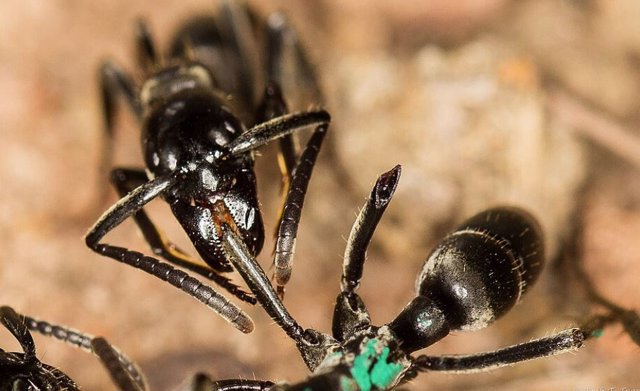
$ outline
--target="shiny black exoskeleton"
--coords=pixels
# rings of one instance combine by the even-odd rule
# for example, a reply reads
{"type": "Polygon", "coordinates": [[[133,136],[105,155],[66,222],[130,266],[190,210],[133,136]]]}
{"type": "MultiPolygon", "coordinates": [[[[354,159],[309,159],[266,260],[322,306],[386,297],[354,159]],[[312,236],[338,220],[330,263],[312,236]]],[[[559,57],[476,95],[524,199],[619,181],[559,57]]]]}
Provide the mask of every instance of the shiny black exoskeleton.
{"type": "Polygon", "coordinates": [[[24,352],[6,352],[0,348],[0,391],[34,391],[57,390],[78,390],[77,384],[61,371],[49,365],[42,363],[36,356],[35,343],[23,319],[9,307],[0,307],[0,321],[11,333],[19,343],[24,352]]]}
{"type": "MultiPolygon", "coordinates": [[[[106,370],[117,390],[122,391],[148,391],[146,382],[137,365],[102,337],[94,337],[66,327],[35,319],[18,313],[9,306],[0,306],[0,322],[16,338],[24,352],[8,352],[0,349],[0,391],[78,391],[82,388],[67,375],[59,369],[40,361],[36,355],[35,345],[31,332],[51,337],[95,355],[106,370]]],[[[215,390],[222,391],[236,391],[240,389],[254,391],[263,390],[273,386],[273,382],[265,381],[237,379],[213,381],[205,374],[199,374],[194,377],[190,390],[195,391],[215,390]]]]}
{"type": "MultiPolygon", "coordinates": [[[[36,355],[35,345],[31,332],[51,337],[95,355],[106,370],[117,390],[122,391],[147,391],[148,387],[144,378],[137,365],[102,337],[95,337],[66,327],[35,319],[18,313],[9,306],[0,306],[0,322],[19,342],[24,352],[6,352],[0,348],[0,391],[78,391],[82,388],[67,375],[59,369],[40,361],[36,355]]],[[[253,391],[264,390],[274,385],[272,382],[266,381],[238,379],[213,381],[206,374],[199,374],[194,377],[190,390],[195,391],[215,390],[222,391],[236,391],[240,390],[253,391]]]]}
{"type": "MultiPolygon", "coordinates": [[[[598,335],[602,328],[612,323],[621,323],[631,338],[638,342],[640,318],[636,312],[619,307],[599,294],[591,283],[587,284],[590,296],[608,310],[607,314],[594,316],[578,327],[561,331],[549,336],[490,352],[469,355],[435,356],[424,355],[412,356],[413,352],[434,344],[455,330],[471,330],[485,327],[511,309],[535,281],[543,267],[544,255],[541,231],[533,217],[521,209],[509,207],[488,209],[467,220],[440,242],[428,257],[417,278],[416,295],[392,321],[382,326],[372,325],[365,303],[356,292],[362,277],[366,250],[376,227],[392,197],[399,180],[400,170],[399,165],[379,178],[352,228],[345,253],[341,289],[336,301],[331,335],[312,329],[304,329],[290,315],[262,270],[254,261],[242,238],[229,225],[232,221],[221,223],[223,251],[245,279],[262,306],[276,322],[295,342],[305,363],[313,372],[306,380],[292,384],[243,379],[212,380],[205,374],[196,375],[189,389],[193,391],[215,390],[224,391],[370,391],[389,390],[413,378],[423,371],[446,371],[463,373],[488,370],[528,360],[576,350],[588,339],[598,335]]],[[[147,389],[143,378],[134,364],[102,338],[96,338],[58,326],[18,315],[8,307],[1,307],[0,320],[20,342],[25,353],[0,353],[0,390],[46,390],[77,389],[73,381],[56,369],[41,363],[35,357],[35,350],[29,330],[49,335],[90,351],[99,357],[118,389],[124,391],[143,391],[147,389]]]]}
{"type": "Polygon", "coordinates": [[[96,355],[122,391],[129,390],[146,389],[145,382],[136,365],[103,338],[91,336],[62,326],[56,325],[19,314],[9,306],[1,306],[0,311],[0,322],[16,338],[24,352],[6,352],[0,348],[0,391],[71,391],[80,390],[77,384],[67,375],[60,370],[50,365],[43,363],[37,358],[35,346],[31,331],[59,340],[96,355]],[[127,383],[116,381],[116,378],[127,378],[127,383]]]}
{"type": "Polygon", "coordinates": [[[154,177],[169,176],[177,170],[185,171],[180,179],[164,193],[164,197],[190,238],[202,259],[213,268],[220,271],[231,271],[231,266],[218,247],[220,241],[213,218],[214,204],[221,199],[227,207],[242,237],[252,253],[257,254],[262,248],[264,240],[264,230],[256,192],[256,178],[253,170],[254,160],[251,154],[230,155],[227,146],[246,130],[240,121],[225,107],[225,103],[209,91],[210,87],[199,91],[190,89],[181,94],[175,94],[166,100],[151,106],[143,127],[142,142],[146,166],[154,177]]]}
{"type": "Polygon", "coordinates": [[[272,140],[281,139],[284,166],[282,170],[289,190],[278,225],[275,272],[279,286],[284,286],[290,274],[295,239],[307,185],[330,119],[329,114],[322,110],[289,113],[279,85],[284,76],[278,66],[286,57],[298,64],[305,80],[314,80],[302,48],[280,14],[274,14],[265,23],[265,93],[259,104],[255,95],[260,78],[254,66],[257,48],[254,31],[259,28],[247,9],[233,2],[222,0],[218,17],[196,17],[179,30],[166,56],[159,55],[144,24],[139,23],[137,45],[139,62],[145,78],[138,86],[113,63],[106,62],[100,70],[101,86],[106,132],[109,137],[104,165],[108,165],[114,126],[116,98],[122,94],[139,121],[142,130],[141,139],[146,169],[119,168],[112,171],[112,181],[122,198],[97,221],[86,236],[86,245],[100,254],[143,270],[174,285],[206,304],[244,333],[253,329],[252,320],[233,303],[212,288],[168,264],[135,251],[102,242],[102,238],[125,219],[132,216],[155,254],[169,262],[210,279],[241,300],[255,303],[255,298],[243,291],[222,274],[233,269],[222,249],[222,224],[228,225],[240,237],[253,257],[263,248],[264,229],[257,196],[253,151],[272,140]],[[206,265],[192,258],[165,238],[142,208],[158,196],[166,201],[206,265]],[[310,126],[316,128],[300,156],[292,146],[291,133],[310,126]]]}
{"type": "Polygon", "coordinates": [[[597,335],[606,324],[620,322],[632,338],[638,334],[640,319],[635,311],[626,311],[622,317],[617,307],[607,306],[610,314],[591,317],[579,327],[563,330],[552,335],[494,351],[469,355],[437,356],[420,355],[413,357],[411,353],[434,344],[455,330],[471,330],[484,328],[510,310],[537,279],[543,266],[544,256],[542,233],[538,224],[530,214],[518,208],[504,207],[490,209],[471,217],[441,241],[426,260],[416,282],[416,295],[392,321],[382,326],[372,325],[365,304],[356,292],[362,276],[366,250],[375,229],[393,195],[401,174],[398,166],[379,178],[353,226],[345,251],[341,293],[337,297],[331,335],[312,329],[303,329],[287,311],[261,269],[253,268],[252,256],[238,235],[225,227],[224,251],[248,284],[262,306],[295,343],[312,373],[308,379],[296,384],[277,384],[270,391],[367,391],[388,390],[413,378],[423,371],[445,371],[465,373],[492,369],[524,361],[572,351],[581,347],[584,341],[597,335]]]}

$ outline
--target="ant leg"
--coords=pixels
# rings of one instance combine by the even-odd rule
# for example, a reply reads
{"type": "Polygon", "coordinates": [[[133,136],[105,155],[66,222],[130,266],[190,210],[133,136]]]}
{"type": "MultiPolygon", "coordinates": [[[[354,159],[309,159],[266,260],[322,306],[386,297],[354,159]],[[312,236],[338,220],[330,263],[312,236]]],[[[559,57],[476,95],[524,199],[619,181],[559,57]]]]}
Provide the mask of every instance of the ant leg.
{"type": "Polygon", "coordinates": [[[295,31],[290,25],[283,12],[275,12],[268,16],[265,33],[266,39],[266,53],[267,81],[274,81],[281,85],[286,92],[294,95],[294,101],[314,105],[323,105],[325,101],[315,70],[308,56],[295,31]]]}
{"type": "MultiPolygon", "coordinates": [[[[262,104],[258,108],[257,121],[262,122],[283,115],[289,112],[287,105],[283,97],[282,88],[285,82],[288,91],[293,94],[293,102],[302,102],[298,95],[302,91],[308,91],[306,84],[318,87],[312,74],[312,83],[303,83],[310,78],[303,78],[300,74],[300,66],[291,67],[292,63],[297,63],[302,62],[307,63],[306,58],[300,47],[296,34],[288,25],[283,14],[277,12],[270,15],[267,21],[265,32],[266,42],[265,54],[266,58],[266,79],[267,83],[262,104]],[[303,81],[302,85],[297,81],[303,81]]],[[[276,235],[278,233],[284,206],[284,199],[289,189],[292,177],[292,173],[296,166],[299,154],[298,138],[291,134],[280,138],[279,143],[278,165],[282,176],[281,191],[282,201],[278,216],[278,223],[275,228],[276,235]]],[[[315,105],[322,100],[316,99],[315,105]]]]}
{"type": "Polygon", "coordinates": [[[6,306],[2,306],[0,309],[0,322],[16,339],[19,343],[24,353],[24,361],[29,361],[36,360],[35,343],[22,317],[10,307],[6,306]]]}
{"type": "Polygon", "coordinates": [[[149,202],[160,195],[177,182],[179,172],[170,176],[158,177],[138,187],[122,198],[99,219],[85,236],[85,241],[88,247],[102,255],[142,270],[180,289],[206,305],[242,332],[247,333],[253,331],[253,322],[243,311],[218,292],[186,273],[156,259],[128,249],[99,242],[105,235],[127,218],[132,216],[139,211],[149,202]]]}
{"type": "Polygon", "coordinates": [[[202,373],[199,373],[195,375],[189,388],[190,391],[209,391],[213,390],[218,391],[266,391],[273,387],[274,383],[269,381],[242,379],[233,379],[214,381],[207,375],[202,373]]]}
{"type": "MultiPolygon", "coordinates": [[[[273,12],[267,19],[265,32],[266,42],[266,76],[267,86],[263,103],[259,111],[261,120],[270,119],[288,112],[287,106],[284,100],[282,90],[287,91],[286,95],[293,95],[293,102],[306,102],[312,106],[324,105],[324,98],[319,86],[317,77],[305,51],[299,40],[295,30],[291,28],[283,12],[273,12]],[[298,96],[306,93],[308,97],[298,96]]],[[[291,178],[291,173],[296,166],[299,150],[296,139],[288,135],[280,139],[280,147],[281,151],[279,161],[284,183],[285,190],[291,178]]],[[[307,104],[303,103],[299,109],[306,109],[307,104]]]]}
{"type": "Polygon", "coordinates": [[[109,374],[113,382],[118,388],[119,391],[142,391],[146,390],[146,386],[135,381],[127,370],[122,364],[120,360],[120,356],[116,350],[102,337],[99,337],[92,339],[91,344],[92,349],[99,358],[109,374]]]}
{"type": "Polygon", "coordinates": [[[381,218],[394,193],[400,177],[401,167],[398,165],[379,177],[374,186],[370,195],[352,227],[345,250],[341,283],[341,292],[337,297],[334,312],[332,328],[333,336],[341,342],[354,331],[370,324],[370,318],[365,305],[359,295],[355,292],[359,285],[363,272],[363,267],[366,257],[366,250],[377,225],[381,218]]]}
{"type": "MultiPolygon", "coordinates": [[[[252,304],[256,303],[256,299],[236,285],[229,279],[209,267],[199,264],[183,251],[176,246],[165,237],[151,220],[143,209],[141,209],[133,215],[133,219],[141,231],[145,240],[150,246],[154,254],[161,257],[171,263],[189,270],[202,276],[212,281],[239,299],[252,304]]],[[[143,170],[120,168],[112,171],[111,180],[112,183],[121,197],[125,197],[129,192],[148,181],[147,175],[143,170]]]]}
{"type": "Polygon", "coordinates": [[[293,173],[290,187],[285,202],[282,215],[280,220],[274,257],[274,275],[279,295],[283,298],[284,292],[284,287],[290,278],[291,274],[295,244],[301,213],[309,182],[315,162],[327,130],[327,126],[319,126],[313,133],[306,146],[293,173]]]}
{"type": "MultiPolygon", "coordinates": [[[[301,46],[294,30],[290,28],[284,15],[280,12],[275,12],[268,17],[265,31],[266,43],[266,76],[267,86],[263,103],[259,109],[259,119],[266,120],[287,113],[288,109],[283,97],[282,89],[293,95],[293,102],[299,102],[304,101],[298,95],[302,92],[312,91],[314,105],[322,104],[323,100],[313,70],[301,46]]],[[[279,163],[283,178],[283,188],[287,189],[291,177],[291,173],[295,167],[299,153],[296,139],[290,135],[280,138],[280,148],[279,163]]]]}
{"type": "Polygon", "coordinates": [[[146,390],[146,385],[144,379],[136,364],[116,349],[110,345],[102,338],[94,338],[93,336],[62,326],[39,320],[23,315],[19,314],[10,307],[4,306],[0,308],[0,321],[16,338],[20,343],[25,354],[24,361],[37,360],[35,353],[35,346],[30,331],[38,333],[45,336],[53,338],[96,355],[102,359],[101,355],[94,347],[95,341],[99,339],[105,344],[109,345],[112,352],[112,361],[136,388],[119,388],[122,390],[146,390]]]}
{"type": "Polygon", "coordinates": [[[106,132],[109,137],[113,137],[114,121],[116,113],[115,102],[119,94],[123,95],[129,107],[138,120],[142,118],[142,107],[135,90],[134,84],[130,76],[123,71],[113,62],[107,61],[102,64],[99,71],[100,89],[101,93],[103,114],[106,132]]]}
{"type": "Polygon", "coordinates": [[[249,108],[254,107],[256,96],[255,97],[256,75],[258,66],[255,54],[258,52],[248,9],[244,4],[240,4],[236,1],[224,0],[220,0],[220,9],[216,17],[216,24],[219,28],[221,40],[226,45],[231,46],[227,50],[227,54],[233,58],[234,70],[233,74],[237,75],[238,84],[236,87],[242,98],[249,108]]]}
{"type": "Polygon", "coordinates": [[[470,373],[490,370],[534,359],[560,354],[577,350],[589,336],[585,331],[579,328],[572,328],[560,332],[554,335],[494,351],[470,355],[432,356],[421,355],[415,358],[411,368],[405,380],[415,376],[419,371],[445,371],[461,373],[470,373]]]}
{"type": "MultiPolygon", "coordinates": [[[[575,276],[581,281],[584,286],[588,296],[591,301],[605,308],[609,312],[605,315],[600,315],[594,316],[591,320],[585,323],[592,328],[597,336],[605,326],[611,323],[619,322],[623,327],[625,331],[636,345],[640,346],[640,314],[635,311],[627,309],[618,305],[600,293],[591,279],[584,269],[582,249],[578,247],[577,238],[572,250],[574,254],[570,259],[573,259],[575,276]]],[[[583,233],[581,228],[575,227],[575,238],[582,237],[583,233]]]]}
{"type": "MultiPolygon", "coordinates": [[[[279,84],[284,94],[293,106],[292,110],[303,110],[313,107],[324,107],[326,101],[316,69],[298,35],[287,19],[285,14],[281,12],[274,12],[268,16],[265,30],[267,81],[274,81],[279,84]]],[[[347,190],[347,194],[355,204],[360,202],[359,191],[353,186],[354,182],[350,173],[346,170],[334,139],[330,138],[324,142],[323,148],[326,157],[333,162],[331,172],[334,176],[340,188],[347,190]]],[[[289,174],[294,167],[300,150],[294,137],[292,143],[284,137],[280,143],[284,163],[289,167],[289,174]]]]}
{"type": "MultiPolygon", "coordinates": [[[[288,134],[279,139],[278,165],[281,173],[281,184],[280,191],[281,201],[279,210],[277,214],[277,223],[274,230],[274,236],[277,237],[282,219],[285,197],[290,187],[291,181],[291,174],[297,162],[297,146],[296,144],[297,138],[294,139],[292,134],[288,134]]],[[[278,83],[270,81],[267,86],[264,95],[263,101],[258,110],[257,118],[260,123],[276,117],[286,114],[288,110],[287,106],[278,83]]]]}
{"type": "MultiPolygon", "coordinates": [[[[289,113],[288,108],[282,94],[279,82],[274,81],[270,81],[266,87],[263,100],[257,111],[258,123],[266,121],[289,113]]],[[[291,178],[291,173],[296,166],[298,154],[297,143],[292,134],[288,134],[279,139],[280,152],[278,156],[279,167],[283,178],[282,189],[288,189],[291,178]]]]}
{"type": "Polygon", "coordinates": [[[621,307],[605,297],[597,290],[589,277],[584,270],[581,262],[576,261],[576,276],[583,281],[589,298],[595,303],[600,305],[609,311],[606,315],[596,315],[591,320],[586,322],[593,331],[595,335],[599,335],[604,327],[611,323],[619,322],[623,327],[625,331],[636,345],[640,346],[640,316],[638,312],[621,307]]]}
{"type": "Polygon", "coordinates": [[[636,311],[631,310],[620,306],[604,296],[596,287],[591,278],[587,273],[584,267],[584,249],[582,245],[584,241],[584,205],[585,201],[583,196],[579,202],[572,230],[569,235],[571,239],[566,245],[563,256],[572,268],[573,275],[582,283],[589,299],[594,303],[604,307],[608,312],[604,315],[596,315],[586,322],[584,327],[592,330],[595,336],[600,335],[604,327],[611,323],[619,322],[623,327],[625,331],[636,345],[640,346],[640,314],[636,311]]]}
{"type": "Polygon", "coordinates": [[[138,120],[141,120],[143,110],[141,104],[138,100],[133,81],[130,76],[123,71],[114,63],[107,61],[102,64],[99,71],[99,79],[102,108],[102,113],[104,120],[106,139],[104,143],[100,165],[101,171],[106,173],[111,167],[112,152],[113,148],[114,124],[116,113],[116,102],[118,95],[122,95],[127,103],[129,107],[138,120]]]}
{"type": "Polygon", "coordinates": [[[344,256],[343,273],[341,281],[341,286],[342,292],[349,293],[355,292],[359,285],[362,276],[364,263],[366,256],[366,251],[375,230],[394,193],[400,178],[401,170],[401,166],[397,164],[394,168],[380,176],[375,184],[371,193],[365,205],[359,214],[351,230],[347,243],[344,256]]]}
{"type": "Polygon", "coordinates": [[[289,337],[298,343],[302,338],[304,330],[290,314],[279,298],[276,292],[266,276],[263,269],[252,255],[237,232],[237,228],[229,225],[234,223],[230,213],[222,200],[214,203],[215,219],[214,224],[222,231],[219,236],[222,237],[222,245],[224,253],[247,284],[261,305],[270,316],[285,332],[289,337]]]}
{"type": "MultiPolygon", "coordinates": [[[[53,324],[27,316],[18,314],[8,307],[2,307],[0,311],[3,315],[7,310],[12,311],[21,322],[21,326],[31,331],[63,342],[86,351],[90,353],[97,354],[92,347],[93,336],[62,326],[53,324]]],[[[144,379],[137,365],[123,354],[114,348],[117,358],[121,365],[131,378],[144,389],[146,388],[144,379]]]]}
{"type": "Polygon", "coordinates": [[[280,116],[259,124],[251,128],[239,136],[227,145],[228,150],[231,155],[238,155],[258,148],[274,140],[302,129],[311,126],[320,126],[327,127],[331,119],[329,113],[324,110],[315,110],[303,112],[287,114],[280,116]]]}
{"type": "Polygon", "coordinates": [[[136,27],[136,53],[138,62],[141,68],[146,74],[152,72],[153,68],[159,65],[160,61],[155,44],[148,29],[146,22],[138,19],[136,27]]]}

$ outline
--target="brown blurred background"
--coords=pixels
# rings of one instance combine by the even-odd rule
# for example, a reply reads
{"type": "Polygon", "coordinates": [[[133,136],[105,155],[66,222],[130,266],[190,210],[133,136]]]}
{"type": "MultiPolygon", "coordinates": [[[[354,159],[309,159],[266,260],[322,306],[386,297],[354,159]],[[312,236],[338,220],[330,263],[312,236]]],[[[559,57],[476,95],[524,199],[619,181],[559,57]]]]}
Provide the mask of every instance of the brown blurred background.
{"type": "MultiPolygon", "coordinates": [[[[619,304],[638,309],[640,206],[640,142],[638,136],[640,92],[640,3],[633,1],[470,0],[460,1],[249,1],[262,16],[276,9],[285,10],[317,65],[333,118],[332,131],[313,178],[302,219],[292,280],[285,302],[302,325],[329,331],[333,300],[338,291],[344,242],[357,210],[378,175],[400,162],[404,177],[372,244],[361,291],[376,323],[389,322],[412,296],[414,279],[428,251],[441,236],[467,216],[495,203],[512,203],[530,208],[541,220],[547,237],[549,259],[556,259],[578,221],[584,232],[584,263],[600,289],[619,304]]],[[[96,256],[82,242],[83,233],[116,198],[98,167],[102,137],[96,76],[99,61],[112,57],[132,71],[133,22],[143,15],[163,47],[179,23],[193,14],[215,12],[210,0],[88,2],[72,0],[38,1],[0,2],[0,128],[2,143],[0,166],[0,301],[25,313],[107,337],[141,365],[154,391],[172,390],[199,369],[217,378],[244,377],[277,380],[301,380],[307,372],[292,343],[259,308],[248,308],[258,327],[252,335],[240,334],[194,300],[136,270],[96,256]],[[108,203],[99,201],[107,191],[108,203]]],[[[637,363],[640,351],[616,325],[579,352],[477,375],[422,374],[408,389],[584,390],[640,387],[637,363]]],[[[517,309],[488,329],[472,333],[456,333],[429,349],[429,353],[473,353],[529,340],[572,325],[599,309],[589,304],[568,266],[552,261],[538,283],[517,309]]],[[[45,338],[36,339],[42,361],[64,369],[86,389],[113,389],[96,359],[45,338]]],[[[257,163],[264,217],[271,232],[277,210],[279,181],[274,148],[265,148],[257,163]]],[[[119,165],[141,165],[137,128],[129,115],[121,115],[115,161],[119,165]]],[[[125,222],[107,237],[111,243],[146,251],[147,247],[131,222],[125,222]]],[[[156,201],[150,209],[168,235],[187,248],[186,239],[164,204],[156,201]]],[[[19,349],[4,330],[0,342],[5,350],[19,349]]],[[[259,257],[267,270],[271,261],[267,250],[259,257]]]]}

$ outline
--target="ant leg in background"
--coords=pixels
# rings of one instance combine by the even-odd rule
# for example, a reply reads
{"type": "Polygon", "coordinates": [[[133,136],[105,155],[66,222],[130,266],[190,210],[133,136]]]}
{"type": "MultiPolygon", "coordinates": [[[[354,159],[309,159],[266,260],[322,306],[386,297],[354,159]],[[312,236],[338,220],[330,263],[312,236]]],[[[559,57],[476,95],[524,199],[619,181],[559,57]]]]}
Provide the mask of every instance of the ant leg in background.
{"type": "Polygon", "coordinates": [[[6,352],[0,348],[0,389],[25,390],[32,386],[39,387],[45,389],[65,388],[69,390],[78,390],[76,383],[59,369],[43,363],[37,358],[35,344],[32,336],[28,329],[24,318],[18,314],[10,307],[2,306],[0,310],[0,322],[14,337],[19,343],[23,353],[6,352]]]}
{"type": "MultiPolygon", "coordinates": [[[[274,262],[274,277],[277,287],[278,295],[283,299],[286,285],[291,275],[296,236],[302,209],[310,178],[321,142],[313,140],[320,130],[323,134],[327,129],[318,129],[310,138],[304,152],[298,157],[297,137],[293,134],[280,138],[279,164],[283,180],[282,189],[285,195],[276,227],[276,240],[274,262]]],[[[288,110],[281,88],[287,81],[284,76],[288,60],[294,63],[295,74],[302,83],[288,83],[292,85],[296,84],[296,89],[304,88],[311,90],[316,104],[321,104],[323,100],[317,80],[312,67],[294,31],[290,28],[283,14],[274,12],[268,17],[266,29],[266,72],[267,86],[263,101],[258,111],[260,120],[266,120],[286,114],[288,110]]]]}
{"type": "MultiPolygon", "coordinates": [[[[37,358],[35,345],[31,332],[35,332],[59,340],[96,356],[107,371],[118,391],[144,391],[148,390],[145,380],[136,364],[128,358],[102,337],[96,337],[61,326],[19,314],[10,307],[3,305],[0,309],[0,321],[18,341],[24,353],[6,352],[0,349],[0,388],[15,390],[63,390],[76,391],[80,389],[75,382],[60,370],[42,362],[37,358]]],[[[190,390],[195,391],[217,390],[222,391],[268,391],[275,383],[267,381],[242,379],[233,379],[214,381],[204,374],[196,374],[193,379],[190,390]]]]}
{"type": "Polygon", "coordinates": [[[152,37],[145,22],[140,19],[137,24],[135,45],[136,47],[137,60],[139,65],[145,73],[151,73],[155,67],[157,67],[160,63],[160,58],[152,37]]]}
{"type": "MultiPolygon", "coordinates": [[[[280,12],[275,12],[268,17],[265,31],[266,43],[265,47],[266,59],[266,72],[265,77],[267,84],[264,100],[259,109],[259,117],[264,120],[285,114],[289,110],[282,94],[287,96],[292,95],[294,103],[304,99],[298,95],[311,91],[308,103],[314,106],[321,106],[325,104],[314,69],[298,39],[296,32],[290,28],[285,16],[280,12]]],[[[291,174],[297,163],[299,152],[297,140],[291,135],[280,139],[280,151],[279,161],[284,183],[282,188],[287,189],[291,178],[291,174]]]]}
{"type": "Polygon", "coordinates": [[[133,81],[129,75],[122,70],[114,62],[106,61],[101,66],[99,72],[99,86],[101,99],[102,115],[104,123],[104,131],[102,139],[102,147],[99,165],[99,173],[98,177],[100,181],[98,188],[103,190],[98,196],[97,204],[102,205],[107,203],[108,193],[102,183],[108,172],[112,169],[113,161],[114,137],[114,125],[116,114],[118,97],[122,96],[139,123],[142,117],[142,107],[137,97],[137,92],[133,81]]]}
{"type": "MultiPolygon", "coordinates": [[[[143,108],[138,96],[135,84],[130,76],[112,61],[105,61],[101,66],[99,72],[99,85],[101,97],[102,112],[106,136],[101,165],[102,172],[107,172],[112,168],[113,140],[115,135],[114,124],[117,111],[117,102],[118,96],[124,97],[127,105],[140,124],[143,117],[143,108]]],[[[145,23],[141,21],[137,22],[136,44],[136,51],[139,64],[146,72],[159,63],[156,49],[145,23]]]]}

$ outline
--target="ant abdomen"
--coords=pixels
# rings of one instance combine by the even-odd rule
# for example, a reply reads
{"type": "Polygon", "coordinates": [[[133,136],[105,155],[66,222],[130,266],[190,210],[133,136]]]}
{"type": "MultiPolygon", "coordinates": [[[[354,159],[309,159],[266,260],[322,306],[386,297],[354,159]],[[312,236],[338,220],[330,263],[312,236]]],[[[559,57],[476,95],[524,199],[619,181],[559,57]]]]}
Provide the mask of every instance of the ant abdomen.
{"type": "Polygon", "coordinates": [[[516,304],[522,295],[539,275],[544,261],[544,251],[541,229],[535,219],[528,213],[520,209],[509,207],[500,207],[487,210],[472,217],[442,240],[427,259],[417,279],[417,294],[431,299],[440,309],[445,310],[450,329],[460,329],[467,330],[483,328],[504,314],[516,304]]]}

